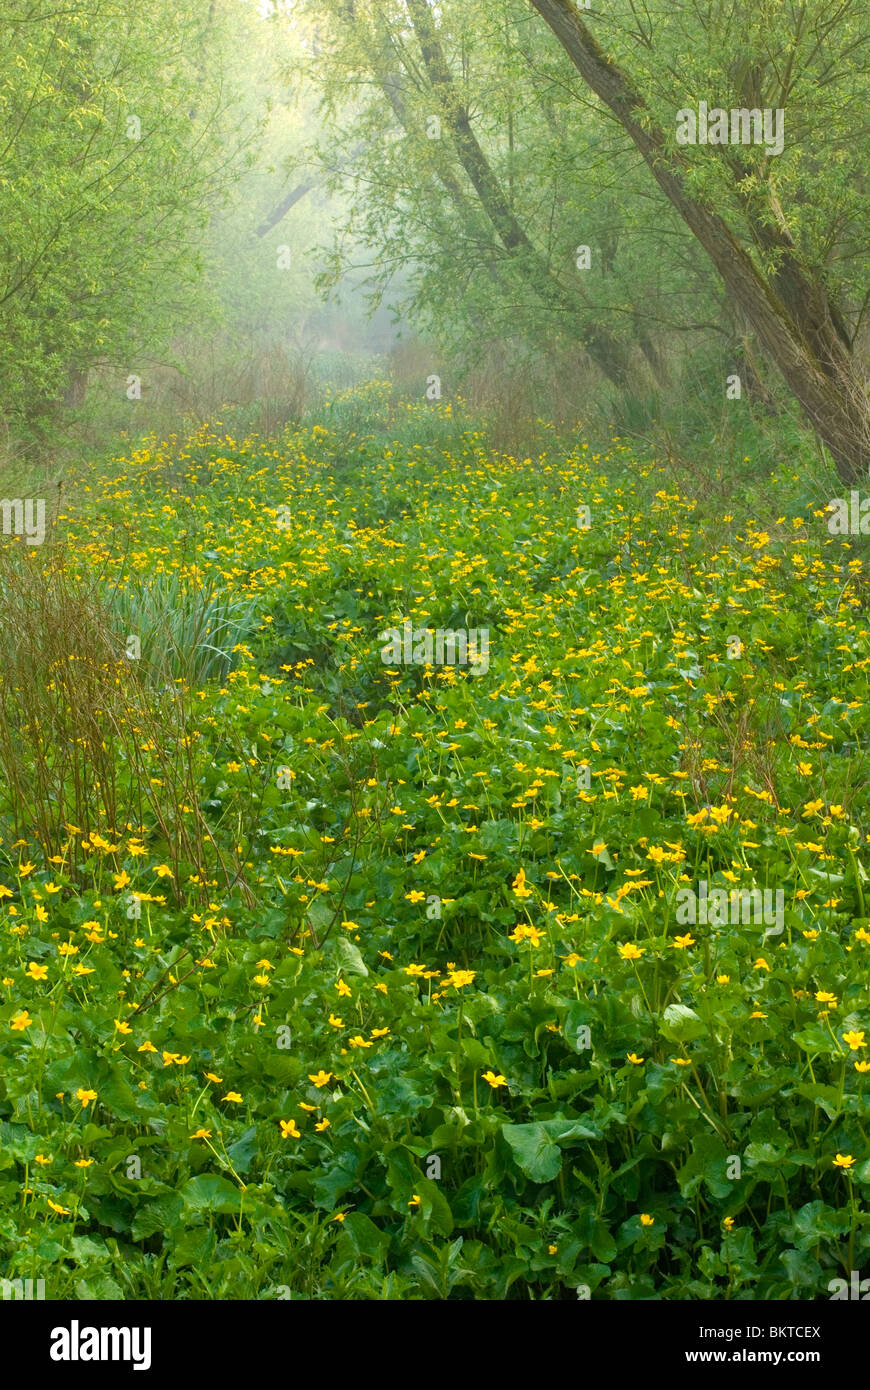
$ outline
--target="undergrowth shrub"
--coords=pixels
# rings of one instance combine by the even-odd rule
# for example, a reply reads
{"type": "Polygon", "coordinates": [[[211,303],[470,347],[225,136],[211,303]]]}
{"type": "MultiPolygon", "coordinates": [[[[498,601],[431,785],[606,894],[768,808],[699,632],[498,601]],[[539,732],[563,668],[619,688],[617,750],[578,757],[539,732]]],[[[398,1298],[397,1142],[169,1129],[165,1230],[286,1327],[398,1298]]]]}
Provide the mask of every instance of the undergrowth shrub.
{"type": "Polygon", "coordinates": [[[221,849],[200,807],[201,758],[196,747],[194,698],[185,679],[174,674],[174,663],[200,679],[227,670],[230,661],[229,638],[236,635],[231,605],[216,599],[171,610],[172,585],[159,586],[164,603],[147,611],[154,627],[146,629],[153,648],[151,664],[130,659],[112,610],[103,601],[98,586],[81,578],[61,544],[33,552],[16,543],[0,546],[0,583],[5,619],[0,628],[0,770],[3,776],[2,816],[12,828],[15,839],[39,842],[47,857],[62,860],[66,873],[83,872],[92,847],[87,838],[95,833],[117,837],[130,829],[161,845],[176,874],[193,869],[206,885],[218,869],[226,882],[244,882],[232,844],[221,849]],[[223,633],[224,648],[208,640],[223,633]]]}

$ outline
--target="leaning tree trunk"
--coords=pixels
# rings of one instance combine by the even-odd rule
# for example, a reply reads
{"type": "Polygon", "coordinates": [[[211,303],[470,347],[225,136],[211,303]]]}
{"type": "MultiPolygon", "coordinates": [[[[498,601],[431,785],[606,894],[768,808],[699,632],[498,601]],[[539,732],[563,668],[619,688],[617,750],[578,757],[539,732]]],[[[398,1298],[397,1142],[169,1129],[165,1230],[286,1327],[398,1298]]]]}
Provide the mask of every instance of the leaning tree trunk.
{"type": "Polygon", "coordinates": [[[441,108],[458,160],[475,191],[480,205],[509,255],[521,266],[541,300],[554,310],[573,319],[585,347],[594,363],[617,389],[623,390],[632,378],[632,357],[627,344],[615,335],[578,287],[570,291],[554,274],[520,222],[472,127],[468,114],[459,97],[426,0],[406,0],[409,17],[419,43],[423,65],[434,93],[439,95],[441,108]]]}
{"type": "Polygon", "coordinates": [[[842,329],[842,316],[830,302],[820,275],[803,269],[785,250],[784,266],[769,283],[725,221],[684,187],[685,163],[678,153],[668,151],[663,132],[643,119],[645,104],[621,69],[606,55],[583,22],[571,0],[530,0],[556,37],[586,83],[612,111],[645,160],[660,187],[700,243],[801,406],[806,417],[830,451],[842,482],[852,485],[870,473],[870,402],[842,329]]]}

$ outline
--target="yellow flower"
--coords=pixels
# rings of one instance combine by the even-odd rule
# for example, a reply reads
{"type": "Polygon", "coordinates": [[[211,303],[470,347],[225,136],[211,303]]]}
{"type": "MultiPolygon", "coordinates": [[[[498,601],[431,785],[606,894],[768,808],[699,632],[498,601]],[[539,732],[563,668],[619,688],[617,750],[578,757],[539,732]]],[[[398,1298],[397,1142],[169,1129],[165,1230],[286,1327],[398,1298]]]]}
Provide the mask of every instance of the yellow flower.
{"type": "Polygon", "coordinates": [[[297,1138],[301,1138],[301,1133],[297,1127],[294,1119],[288,1120],[280,1120],[281,1137],[285,1139],[289,1137],[297,1138]]]}
{"type": "Polygon", "coordinates": [[[238,1104],[243,1103],[241,1095],[238,1092],[230,1090],[223,1098],[224,1101],[230,1102],[238,1104]]]}
{"type": "Polygon", "coordinates": [[[46,979],[48,972],[48,967],[41,965],[34,962],[30,962],[27,967],[25,973],[31,980],[38,981],[46,979]]]}
{"type": "Polygon", "coordinates": [[[70,1214],[70,1210],[56,1203],[49,1198],[47,1198],[47,1203],[52,1210],[57,1214],[66,1216],[70,1214]]]}
{"type": "Polygon", "coordinates": [[[89,1166],[95,1161],[92,1157],[87,1159],[80,1159],[75,1161],[75,1166],[82,1168],[85,1168],[89,1166]]]}
{"type": "Polygon", "coordinates": [[[332,1073],[321,1069],[315,1074],[309,1074],[309,1079],[316,1088],[323,1088],[328,1084],[332,1077],[332,1073]]]}
{"type": "Polygon", "coordinates": [[[477,972],[469,970],[458,970],[454,969],[444,978],[444,985],[454,987],[458,989],[472,983],[477,972]]]}
{"type": "Polygon", "coordinates": [[[22,1031],[31,1026],[34,1021],[30,1016],[28,1010],[24,1009],[10,1019],[10,1028],[14,1031],[22,1031]]]}
{"type": "Polygon", "coordinates": [[[216,1084],[220,1084],[223,1080],[223,1078],[211,1072],[206,1072],[204,1074],[208,1080],[216,1084]]]}
{"type": "Polygon", "coordinates": [[[419,1195],[414,1194],[408,1202],[408,1207],[418,1207],[421,1203],[421,1199],[419,1195]]]}
{"type": "Polygon", "coordinates": [[[153,1043],[149,1041],[145,1041],[142,1045],[137,1048],[137,1052],[156,1053],[157,1049],[153,1043]]]}
{"type": "Polygon", "coordinates": [[[524,899],[532,896],[532,889],[526,887],[525,872],[522,867],[517,874],[513,882],[512,887],[514,894],[519,898],[524,899]]]}
{"type": "Polygon", "coordinates": [[[859,1031],[851,1030],[842,1034],[842,1038],[852,1050],[856,1050],[866,1047],[865,1036],[864,1030],[859,1031]]]}
{"type": "Polygon", "coordinates": [[[734,1218],[730,1217],[723,1218],[723,1225],[727,1231],[731,1231],[734,1226],[734,1218]]]}
{"type": "Polygon", "coordinates": [[[126,1035],[132,1034],[132,1027],[124,1020],[115,1019],[114,1022],[114,1026],[119,1033],[126,1035]]]}
{"type": "Polygon", "coordinates": [[[52,1158],[42,1154],[35,1154],[35,1160],[39,1165],[44,1166],[50,1165],[52,1158]]]}
{"type": "Polygon", "coordinates": [[[640,1216],[640,1221],[643,1227],[650,1227],[654,1224],[655,1218],[647,1213],[642,1213],[640,1216]]]}
{"type": "Polygon", "coordinates": [[[330,1121],[325,1118],[315,1124],[315,1129],[317,1132],[321,1132],[330,1127],[330,1121]]]}
{"type": "Polygon", "coordinates": [[[329,1014],[328,1023],[335,1028],[340,1028],[344,1026],[341,1018],[332,1013],[329,1014]]]}
{"type": "Polygon", "coordinates": [[[870,1071],[870,1062],[866,1061],[856,1061],[854,1064],[855,1070],[862,1074],[870,1071]]]}
{"type": "Polygon", "coordinates": [[[629,1062],[635,1065],[639,1065],[644,1062],[644,1058],[638,1056],[635,1052],[630,1052],[626,1055],[629,1062]]]}
{"type": "Polygon", "coordinates": [[[520,945],[523,941],[528,941],[534,949],[538,948],[543,938],[543,933],[535,926],[519,923],[509,937],[509,939],[520,945]]]}
{"type": "Polygon", "coordinates": [[[82,1088],[78,1088],[75,1093],[77,1099],[79,1099],[85,1110],[89,1104],[97,1099],[97,1093],[93,1090],[82,1088]]]}
{"type": "Polygon", "coordinates": [[[626,943],[618,946],[618,954],[624,960],[639,960],[646,948],[632,943],[626,943]]]}
{"type": "Polygon", "coordinates": [[[349,1044],[351,1047],[362,1048],[368,1048],[374,1045],[372,1042],[363,1038],[361,1035],[357,1035],[349,1039],[349,1044]]]}
{"type": "Polygon", "coordinates": [[[838,1152],[832,1165],[848,1171],[854,1164],[856,1160],[850,1155],[843,1155],[838,1152]]]}
{"type": "Polygon", "coordinates": [[[489,1070],[482,1074],[483,1079],[489,1084],[492,1089],[496,1089],[507,1084],[506,1078],[503,1075],[494,1073],[492,1070],[489,1070]]]}
{"type": "Polygon", "coordinates": [[[200,1127],[191,1137],[191,1139],[210,1139],[212,1131],[210,1129],[200,1127]]]}

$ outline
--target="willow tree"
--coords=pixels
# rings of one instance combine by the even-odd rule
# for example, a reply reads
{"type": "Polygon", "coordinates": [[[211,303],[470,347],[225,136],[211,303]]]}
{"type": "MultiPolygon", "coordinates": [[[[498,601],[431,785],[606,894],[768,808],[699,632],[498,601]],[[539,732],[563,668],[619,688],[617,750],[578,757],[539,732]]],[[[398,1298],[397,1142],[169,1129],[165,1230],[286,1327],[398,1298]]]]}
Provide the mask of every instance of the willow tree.
{"type": "Polygon", "coordinates": [[[564,0],[527,0],[550,29],[582,83],[574,87],[596,95],[600,112],[629,137],[665,198],[692,233],[834,459],[841,478],[851,485],[870,469],[870,405],[860,343],[865,311],[870,300],[866,171],[870,130],[866,117],[870,32],[861,0],[809,0],[793,5],[774,0],[737,0],[725,7],[648,0],[641,13],[632,0],[613,0],[599,11],[564,0]],[[783,145],[757,137],[756,123],[731,122],[731,111],[781,113],[783,145]],[[703,144],[686,113],[702,118],[703,112],[726,111],[730,120],[703,144]]]}
{"type": "Polygon", "coordinates": [[[577,106],[539,66],[551,57],[522,3],[494,6],[490,0],[448,0],[434,9],[423,0],[310,0],[308,11],[324,21],[320,46],[307,74],[320,84],[333,118],[321,161],[333,183],[350,194],[351,212],[332,257],[333,280],[361,244],[371,248],[372,296],[381,296],[398,272],[414,286],[408,311],[434,319],[442,332],[466,343],[487,338],[524,344],[544,354],[560,346],[582,346],[611,383],[621,388],[633,379],[644,356],[654,372],[662,365],[654,340],[664,281],[670,305],[685,294],[684,317],[691,321],[691,290],[699,297],[698,280],[687,286],[684,270],[691,239],[676,219],[641,199],[630,208],[614,199],[614,173],[624,187],[637,183],[636,158],[622,135],[591,126],[578,134],[569,120],[577,106]],[[664,228],[671,235],[667,249],[643,255],[641,243],[664,228]],[[596,171],[586,184],[577,185],[576,170],[584,166],[596,171]]]}
{"type": "Polygon", "coordinates": [[[14,421],[38,418],[97,362],[123,367],[194,312],[205,227],[231,176],[237,151],[225,138],[226,93],[222,79],[225,6],[217,1],[192,16],[171,0],[142,0],[133,6],[117,0],[70,0],[60,8],[36,5],[30,0],[6,0],[0,31],[0,196],[0,413],[14,421]]]}

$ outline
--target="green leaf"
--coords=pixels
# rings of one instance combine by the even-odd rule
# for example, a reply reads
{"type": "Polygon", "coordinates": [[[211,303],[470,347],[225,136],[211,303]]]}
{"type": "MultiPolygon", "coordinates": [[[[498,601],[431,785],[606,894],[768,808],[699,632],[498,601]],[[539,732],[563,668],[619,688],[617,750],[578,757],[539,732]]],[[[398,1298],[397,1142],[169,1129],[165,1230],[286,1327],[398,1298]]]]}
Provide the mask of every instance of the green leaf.
{"type": "Polygon", "coordinates": [[[502,1133],[510,1147],[515,1162],[522,1172],[533,1181],[540,1183],[549,1181],[556,1177],[561,1167],[561,1152],[542,1122],[516,1125],[502,1124],[502,1133]]]}
{"type": "Polygon", "coordinates": [[[367,976],[369,972],[356,945],[344,936],[337,938],[335,951],[338,967],[348,973],[363,976],[367,976]]]}
{"type": "Polygon", "coordinates": [[[665,1009],[659,1025],[659,1031],[668,1040],[676,1042],[686,1042],[697,1038],[705,1034],[706,1027],[695,1011],[685,1005],[673,1004],[665,1009]]]}
{"type": "Polygon", "coordinates": [[[241,1194],[239,1188],[222,1176],[215,1174],[202,1174],[187,1181],[180,1189],[180,1195],[186,1206],[195,1211],[234,1212],[239,1208],[241,1194]]]}
{"type": "Polygon", "coordinates": [[[185,1205],[178,1194],[173,1193],[158,1198],[137,1210],[131,1228],[131,1236],[137,1242],[161,1231],[169,1232],[177,1223],[185,1205]]]}
{"type": "Polygon", "coordinates": [[[377,1262],[385,1255],[390,1243],[390,1236],[379,1229],[369,1217],[359,1212],[353,1212],[348,1214],[342,1225],[342,1243],[349,1244],[354,1254],[360,1258],[377,1262]]]}
{"type": "Polygon", "coordinates": [[[105,1274],[100,1274],[85,1280],[78,1281],[75,1286],[76,1297],[81,1300],[88,1301],[124,1301],[125,1295],[121,1288],[111,1277],[105,1274]]]}
{"type": "Polygon", "coordinates": [[[246,1174],[249,1170],[252,1158],[256,1151],[258,1146],[256,1126],[252,1126],[245,1130],[241,1137],[227,1149],[228,1156],[235,1170],[241,1174],[246,1174]]]}

